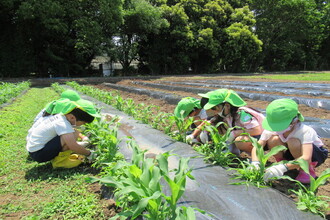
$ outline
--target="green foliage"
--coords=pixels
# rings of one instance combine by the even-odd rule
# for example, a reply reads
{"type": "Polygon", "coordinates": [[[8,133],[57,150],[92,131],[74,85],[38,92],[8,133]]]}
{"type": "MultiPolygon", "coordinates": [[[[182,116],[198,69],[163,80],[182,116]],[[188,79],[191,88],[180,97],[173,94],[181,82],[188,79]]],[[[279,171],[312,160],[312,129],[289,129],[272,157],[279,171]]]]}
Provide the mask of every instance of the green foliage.
{"type": "Polygon", "coordinates": [[[25,82],[17,83],[8,83],[0,82],[0,105],[6,102],[22,93],[25,90],[29,88],[31,83],[28,81],[23,81],[25,82]]]}
{"type": "Polygon", "coordinates": [[[185,142],[186,142],[186,134],[190,127],[194,121],[193,117],[189,117],[188,119],[183,118],[172,115],[172,116],[169,117],[169,124],[172,127],[173,124],[175,124],[178,130],[177,131],[169,132],[169,135],[174,139],[178,141],[185,142]]]}
{"type": "Polygon", "coordinates": [[[118,144],[120,141],[117,137],[118,128],[119,124],[114,122],[118,121],[116,117],[111,120],[112,121],[107,121],[99,119],[96,119],[91,123],[84,125],[86,129],[82,132],[89,137],[90,141],[94,147],[95,152],[97,155],[93,164],[93,166],[97,167],[101,167],[105,164],[113,162],[118,152],[118,144]]]}
{"type": "Polygon", "coordinates": [[[0,19],[5,35],[1,36],[1,48],[3,48],[0,55],[1,59],[0,64],[0,75],[9,76],[13,73],[22,76],[26,76],[33,73],[39,76],[48,76],[50,74],[59,76],[81,73],[85,73],[86,69],[89,65],[94,55],[99,54],[106,35],[115,32],[122,19],[121,8],[121,0],[116,0],[108,1],[104,0],[90,1],[71,0],[73,1],[55,0],[36,1],[30,0],[18,1],[12,0],[12,4],[7,5],[6,10],[8,18],[4,19],[0,19]],[[19,68],[14,66],[22,66],[22,71],[19,73],[15,73],[19,68]],[[25,51],[18,56],[20,51],[25,51]],[[21,65],[9,65],[18,63],[21,65]],[[5,45],[9,43],[10,47],[5,45]]]}
{"type": "Polygon", "coordinates": [[[277,146],[273,148],[266,154],[265,153],[262,146],[258,143],[257,139],[251,137],[247,132],[246,135],[249,135],[251,141],[253,146],[256,148],[256,154],[258,159],[260,163],[258,168],[257,168],[252,165],[247,161],[241,161],[240,163],[241,167],[237,168],[232,168],[232,170],[236,170],[238,172],[234,174],[234,179],[240,179],[245,181],[234,183],[232,184],[244,184],[249,185],[249,184],[259,187],[257,188],[262,187],[267,185],[267,184],[264,180],[264,173],[266,168],[266,164],[268,160],[271,156],[275,155],[279,152],[284,150],[287,148],[284,146],[277,146]]]}
{"type": "MultiPolygon", "coordinates": [[[[304,211],[309,211],[313,213],[321,216],[325,219],[325,212],[329,211],[329,207],[330,197],[324,196],[317,196],[316,194],[319,187],[325,184],[330,177],[330,168],[328,168],[322,172],[320,176],[316,179],[310,175],[310,182],[309,187],[294,179],[288,176],[280,177],[283,179],[287,179],[296,183],[300,188],[297,190],[289,189],[298,196],[297,209],[304,211]]],[[[309,165],[307,161],[301,158],[292,163],[298,164],[305,172],[309,174],[309,165]]]]}
{"type": "Polygon", "coordinates": [[[158,112],[159,107],[155,106],[146,106],[142,103],[137,105],[131,100],[125,100],[121,97],[119,92],[112,93],[96,89],[90,86],[82,86],[75,82],[67,82],[67,86],[68,85],[74,88],[79,91],[96,98],[101,101],[107,104],[111,105],[120,110],[132,116],[136,119],[144,123],[150,124],[154,127],[158,127],[164,129],[165,133],[170,133],[172,128],[173,123],[170,120],[172,114],[158,113],[155,117],[154,112],[158,112]]]}
{"type": "Polygon", "coordinates": [[[179,167],[175,170],[174,177],[168,167],[168,161],[169,153],[158,154],[156,158],[145,158],[145,151],[140,150],[134,141],[127,142],[133,151],[132,159],[131,163],[127,162],[123,162],[109,171],[109,175],[100,179],[91,177],[87,179],[92,182],[99,181],[107,186],[116,187],[115,195],[117,203],[124,210],[112,219],[121,219],[128,218],[135,219],[140,216],[142,216],[147,219],[175,219],[179,218],[186,219],[195,219],[194,208],[179,207],[177,203],[179,199],[183,194],[185,190],[186,178],[194,179],[191,175],[191,170],[188,166],[189,158],[181,158],[179,162],[179,167]],[[165,180],[172,194],[168,196],[163,193],[164,186],[161,180],[165,180]]]}
{"type": "Polygon", "coordinates": [[[217,127],[223,125],[227,126],[228,127],[225,123],[221,122],[214,126],[210,125],[206,125],[205,130],[209,132],[211,137],[211,142],[209,143],[204,144],[200,146],[195,146],[194,149],[200,153],[204,155],[206,161],[225,167],[227,167],[233,164],[233,162],[237,157],[229,151],[228,146],[228,144],[232,144],[227,141],[230,134],[230,132],[235,128],[229,128],[227,129],[225,134],[220,134],[217,127]]]}
{"type": "Polygon", "coordinates": [[[325,12],[324,9],[326,4],[317,5],[315,1],[309,0],[270,1],[251,0],[250,8],[256,12],[256,33],[261,41],[264,43],[262,57],[265,70],[291,70],[314,69],[318,64],[319,56],[318,51],[321,44],[329,35],[329,32],[324,29],[326,20],[322,18],[325,12]]]}

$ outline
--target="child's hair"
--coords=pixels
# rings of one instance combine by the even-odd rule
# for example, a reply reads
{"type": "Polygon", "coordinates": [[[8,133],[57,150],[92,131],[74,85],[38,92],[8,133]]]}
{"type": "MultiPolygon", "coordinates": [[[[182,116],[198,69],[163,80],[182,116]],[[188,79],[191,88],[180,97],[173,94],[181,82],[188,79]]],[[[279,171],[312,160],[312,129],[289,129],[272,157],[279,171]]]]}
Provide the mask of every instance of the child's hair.
{"type": "Polygon", "coordinates": [[[87,123],[91,123],[94,119],[95,118],[84,111],[78,108],[76,108],[74,109],[69,113],[75,116],[77,121],[83,121],[87,123]]]}
{"type": "Polygon", "coordinates": [[[207,104],[209,99],[204,97],[202,97],[200,102],[201,108],[202,108],[207,104]]]}

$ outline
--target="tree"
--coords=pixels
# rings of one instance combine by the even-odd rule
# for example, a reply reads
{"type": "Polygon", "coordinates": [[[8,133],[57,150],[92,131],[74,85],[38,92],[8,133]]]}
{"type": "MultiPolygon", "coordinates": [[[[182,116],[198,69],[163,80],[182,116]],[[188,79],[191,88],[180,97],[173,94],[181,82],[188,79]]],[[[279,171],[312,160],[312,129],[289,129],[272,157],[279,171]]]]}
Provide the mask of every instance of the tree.
{"type": "Polygon", "coordinates": [[[256,33],[263,43],[263,51],[260,65],[261,64],[266,70],[291,70],[312,69],[316,68],[319,56],[317,51],[323,38],[324,27],[321,22],[322,14],[318,8],[317,4],[312,0],[252,0],[251,7],[255,13],[257,22],[256,25],[256,33]]]}
{"type": "Polygon", "coordinates": [[[162,1],[163,16],[168,20],[171,26],[161,30],[160,34],[149,36],[147,41],[143,44],[144,52],[142,56],[153,70],[162,72],[181,73],[185,73],[190,69],[195,73],[201,73],[217,71],[223,71],[226,65],[228,71],[239,69],[244,70],[251,67],[244,64],[256,59],[256,55],[260,52],[260,48],[261,42],[255,34],[253,28],[255,21],[252,14],[247,7],[235,10],[227,1],[221,0],[207,0],[203,1],[189,0],[172,0],[165,3],[162,1]],[[239,60],[236,56],[243,51],[248,58],[240,56],[244,61],[239,60]],[[227,49],[234,50],[238,53],[228,53],[227,49]],[[157,57],[153,56],[156,51],[160,52],[157,57]],[[240,38],[236,33],[241,33],[240,38]]]}
{"type": "Polygon", "coordinates": [[[124,22],[120,27],[118,32],[118,36],[119,37],[115,38],[117,51],[116,56],[119,61],[123,67],[123,75],[129,73],[130,65],[133,60],[138,58],[138,46],[140,41],[146,38],[146,35],[154,33],[158,33],[160,28],[167,25],[166,20],[162,19],[160,10],[158,7],[154,6],[145,0],[125,0],[123,6],[123,18],[124,22]]]}
{"type": "MultiPolygon", "coordinates": [[[[12,11],[8,10],[11,13],[6,21],[7,31],[6,42],[11,42],[10,37],[14,38],[17,43],[21,46],[17,57],[26,57],[26,62],[21,62],[24,60],[12,60],[12,62],[17,62],[24,66],[24,71],[20,73],[26,75],[34,71],[38,76],[48,76],[49,73],[59,75],[81,74],[84,73],[94,55],[98,53],[102,45],[105,31],[110,32],[115,32],[110,30],[116,27],[121,20],[121,0],[108,0],[86,1],[74,0],[70,1],[58,0],[47,0],[43,1],[25,0],[23,1],[12,1],[12,11]],[[15,30],[15,33],[9,30],[15,30]]],[[[6,63],[1,63],[1,67],[6,66],[6,63]]],[[[10,59],[16,59],[9,55],[10,59]]],[[[13,47],[12,42],[9,46],[13,47]]],[[[12,52],[6,51],[10,54],[12,52]]]]}

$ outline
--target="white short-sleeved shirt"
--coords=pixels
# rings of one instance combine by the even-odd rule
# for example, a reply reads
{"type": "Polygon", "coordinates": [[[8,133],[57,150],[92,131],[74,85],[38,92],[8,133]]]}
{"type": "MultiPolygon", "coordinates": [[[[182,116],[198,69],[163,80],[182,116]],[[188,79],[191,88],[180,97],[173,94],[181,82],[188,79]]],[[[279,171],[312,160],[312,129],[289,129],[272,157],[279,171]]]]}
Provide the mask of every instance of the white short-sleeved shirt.
{"type": "Polygon", "coordinates": [[[208,117],[205,109],[201,109],[200,113],[196,116],[200,117],[202,120],[208,119],[206,118],[208,117]]]}
{"type": "Polygon", "coordinates": [[[58,136],[65,134],[71,133],[75,132],[72,126],[65,116],[60,114],[55,114],[57,115],[51,115],[46,117],[42,117],[37,120],[29,130],[26,139],[27,143],[26,145],[26,149],[30,152],[34,152],[39,150],[43,148],[47,142],[48,142],[55,137],[58,136]]]}
{"type": "Polygon", "coordinates": [[[41,110],[37,115],[34,120],[34,124],[39,118],[41,118],[44,112],[45,112],[45,108],[41,110]]]}
{"type": "Polygon", "coordinates": [[[260,138],[260,140],[265,141],[269,140],[270,137],[274,135],[278,135],[282,142],[285,143],[290,139],[293,138],[300,140],[301,144],[312,144],[318,147],[320,147],[324,145],[320,138],[318,136],[316,132],[312,127],[305,125],[301,123],[297,123],[299,124],[296,124],[293,130],[288,136],[289,137],[284,137],[283,134],[279,134],[276,132],[266,131],[265,129],[260,138]]]}

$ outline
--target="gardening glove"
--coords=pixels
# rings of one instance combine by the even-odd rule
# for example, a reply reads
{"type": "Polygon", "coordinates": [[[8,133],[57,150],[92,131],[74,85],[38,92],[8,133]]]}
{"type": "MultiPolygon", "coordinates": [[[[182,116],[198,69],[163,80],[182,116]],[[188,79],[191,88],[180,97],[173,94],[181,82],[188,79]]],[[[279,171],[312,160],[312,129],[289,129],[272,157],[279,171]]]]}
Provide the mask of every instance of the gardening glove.
{"type": "Polygon", "coordinates": [[[91,150],[89,151],[91,152],[90,155],[86,157],[87,161],[90,163],[91,163],[96,159],[97,155],[95,151],[91,150]]]}
{"type": "Polygon", "coordinates": [[[259,170],[260,168],[260,162],[258,161],[252,161],[250,164],[249,169],[259,170]]]}
{"type": "Polygon", "coordinates": [[[189,143],[197,143],[198,142],[196,138],[195,139],[194,135],[190,134],[191,135],[187,135],[186,138],[186,142],[189,143]]]}
{"type": "Polygon", "coordinates": [[[83,140],[81,141],[89,142],[90,141],[88,137],[87,136],[83,136],[81,139],[83,140]]]}
{"type": "Polygon", "coordinates": [[[81,141],[77,142],[80,146],[87,147],[90,143],[87,141],[81,141]]]}
{"type": "Polygon", "coordinates": [[[270,178],[283,176],[286,171],[288,171],[288,168],[283,164],[280,164],[273,166],[266,169],[264,176],[264,181],[268,182],[270,178]]]}

